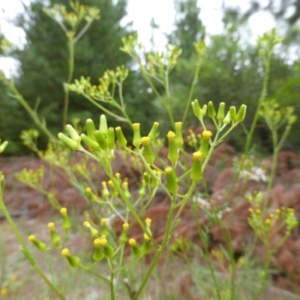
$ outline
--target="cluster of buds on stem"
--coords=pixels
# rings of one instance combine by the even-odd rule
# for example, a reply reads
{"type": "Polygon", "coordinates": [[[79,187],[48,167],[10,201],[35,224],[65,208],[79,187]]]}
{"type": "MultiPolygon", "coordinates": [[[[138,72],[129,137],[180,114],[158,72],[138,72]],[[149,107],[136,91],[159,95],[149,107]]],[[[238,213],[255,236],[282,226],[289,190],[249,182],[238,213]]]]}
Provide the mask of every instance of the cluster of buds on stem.
{"type": "Polygon", "coordinates": [[[237,113],[236,109],[233,105],[229,109],[226,114],[225,105],[222,101],[219,105],[218,111],[216,112],[213,102],[211,101],[208,102],[208,105],[205,105],[201,108],[197,99],[192,102],[192,106],[194,114],[200,121],[203,125],[203,119],[206,114],[214,121],[218,128],[222,129],[231,123],[231,127],[235,126],[243,121],[245,117],[247,108],[246,105],[242,104],[237,113]]]}
{"type": "Polygon", "coordinates": [[[151,225],[152,220],[150,218],[146,218],[145,220],[146,228],[146,232],[144,232],[143,236],[143,240],[144,240],[142,245],[138,245],[137,241],[133,238],[128,239],[128,244],[131,246],[133,255],[136,256],[140,256],[149,253],[150,249],[152,236],[151,225]]]}
{"type": "MultiPolygon", "coordinates": [[[[111,161],[114,157],[113,151],[115,147],[115,130],[112,128],[108,128],[106,119],[105,115],[101,115],[100,120],[99,129],[96,129],[93,120],[87,118],[86,124],[87,134],[82,133],[80,136],[75,129],[70,124],[66,125],[66,130],[69,136],[62,133],[58,134],[59,139],[69,148],[72,150],[84,151],[84,149],[81,145],[82,141],[90,150],[92,152],[102,155],[103,158],[107,158],[111,161]]],[[[116,127],[116,131],[119,141],[119,131],[116,127]]]]}
{"type": "MultiPolygon", "coordinates": [[[[37,239],[35,235],[30,235],[28,238],[29,241],[33,243],[33,244],[38,250],[43,251],[52,250],[53,248],[57,248],[61,246],[61,238],[55,228],[55,224],[52,222],[48,222],[48,226],[50,233],[51,243],[53,247],[47,247],[45,243],[37,239]]],[[[66,208],[61,208],[60,211],[62,218],[62,227],[64,231],[66,236],[67,236],[68,232],[71,227],[71,225],[66,208]]]]}

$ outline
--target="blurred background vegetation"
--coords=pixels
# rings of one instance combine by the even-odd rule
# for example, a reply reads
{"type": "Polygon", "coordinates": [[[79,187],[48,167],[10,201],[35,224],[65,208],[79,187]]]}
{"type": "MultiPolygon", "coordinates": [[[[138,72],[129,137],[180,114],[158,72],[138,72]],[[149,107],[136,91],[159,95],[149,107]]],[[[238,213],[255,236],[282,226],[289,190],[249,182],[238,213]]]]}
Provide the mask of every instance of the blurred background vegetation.
{"type": "MultiPolygon", "coordinates": [[[[262,6],[259,1],[250,0],[250,9],[244,13],[230,7],[223,6],[223,33],[216,35],[208,35],[199,16],[200,10],[196,0],[174,0],[177,13],[174,30],[168,37],[168,41],[181,47],[183,51],[176,68],[171,75],[171,104],[179,119],[183,112],[194,72],[197,57],[193,47],[193,42],[205,39],[207,43],[207,54],[202,66],[194,95],[202,104],[211,100],[215,103],[224,102],[228,105],[240,105],[244,103],[248,105],[248,114],[243,128],[231,135],[229,142],[239,150],[243,149],[246,129],[250,126],[262,86],[264,72],[257,47],[247,39],[248,21],[251,16],[260,10],[269,11],[275,18],[281,29],[279,33],[283,40],[282,45],[278,47],[272,61],[268,97],[275,98],[283,106],[294,106],[300,116],[300,60],[296,50],[300,40],[300,29],[298,21],[300,17],[300,0],[269,0],[266,6],[262,6]]],[[[61,125],[63,101],[63,83],[67,77],[67,44],[66,39],[60,27],[42,11],[44,1],[36,0],[26,7],[26,14],[15,19],[16,25],[25,29],[27,44],[21,49],[16,47],[8,54],[18,60],[20,65],[17,75],[14,79],[15,84],[32,107],[36,107],[37,113],[46,120],[48,128],[55,134],[62,130],[61,125]]],[[[74,78],[88,75],[95,84],[106,69],[113,69],[119,65],[125,65],[132,70],[124,85],[124,97],[127,103],[127,111],[133,121],[142,123],[142,131],[146,134],[154,121],[160,122],[163,128],[161,132],[166,132],[170,125],[155,96],[131,61],[129,56],[119,50],[122,37],[133,33],[130,24],[121,26],[121,21],[126,14],[126,0],[80,0],[82,4],[99,7],[101,11],[101,18],[92,25],[75,47],[75,67],[74,78]]],[[[23,109],[0,82],[0,139],[10,141],[6,155],[24,155],[30,153],[22,145],[20,134],[22,130],[36,127],[23,109]]],[[[76,118],[82,125],[88,116],[97,121],[101,112],[86,100],[71,92],[70,97],[69,123],[76,118]]],[[[270,149],[269,131],[263,121],[259,121],[255,134],[255,148],[267,154],[270,149]]],[[[299,151],[300,141],[300,118],[297,119],[285,146],[288,150],[299,151]]],[[[51,4],[61,3],[68,6],[68,0],[50,0],[51,4]]],[[[188,119],[190,124],[198,124],[192,113],[188,119]]],[[[46,138],[41,136],[41,146],[46,145],[46,138]]],[[[154,20],[148,25],[157,28],[154,20]]],[[[116,125],[115,121],[111,120],[110,124],[116,125]]]]}

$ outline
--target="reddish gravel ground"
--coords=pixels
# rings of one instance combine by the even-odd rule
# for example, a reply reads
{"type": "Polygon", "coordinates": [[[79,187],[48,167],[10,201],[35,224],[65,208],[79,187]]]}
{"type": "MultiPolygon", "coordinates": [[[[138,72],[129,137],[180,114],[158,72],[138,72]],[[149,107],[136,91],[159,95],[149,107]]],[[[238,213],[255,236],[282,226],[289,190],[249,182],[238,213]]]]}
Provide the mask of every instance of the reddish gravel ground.
{"type": "MultiPolygon", "coordinates": [[[[253,231],[248,224],[249,210],[249,202],[245,199],[245,195],[254,191],[265,191],[267,184],[265,180],[270,171],[271,163],[271,157],[266,159],[259,164],[265,171],[253,168],[248,175],[249,180],[245,181],[245,177],[233,183],[234,168],[233,161],[236,154],[233,148],[226,144],[222,144],[214,153],[205,171],[206,183],[210,197],[210,206],[216,206],[225,203],[229,203],[229,209],[223,212],[221,216],[224,225],[231,231],[232,243],[237,258],[243,256],[245,246],[253,237],[253,231]],[[229,188],[231,189],[230,197],[226,196],[229,188]]],[[[46,222],[54,212],[44,195],[20,182],[15,178],[15,174],[25,168],[35,170],[44,164],[45,170],[44,188],[54,193],[61,204],[69,209],[73,208],[83,212],[87,207],[86,201],[79,191],[70,184],[67,175],[59,168],[53,169],[46,163],[36,158],[22,157],[0,157],[0,170],[4,173],[6,180],[4,199],[13,217],[21,217],[27,219],[37,218],[46,222]]],[[[299,221],[300,219],[300,154],[285,151],[279,154],[278,163],[274,185],[271,192],[270,203],[270,212],[282,207],[293,208],[299,221]]],[[[292,233],[288,240],[272,258],[272,268],[276,270],[276,274],[273,279],[276,287],[300,295],[300,239],[299,226],[292,233]]],[[[159,243],[164,232],[168,209],[169,198],[160,190],[143,216],[152,218],[153,234],[159,243]]],[[[194,217],[188,203],[183,212],[180,223],[173,235],[173,239],[182,236],[191,240],[201,246],[194,217]]],[[[140,173],[137,168],[129,164],[128,159],[124,162],[124,155],[117,153],[113,166],[114,171],[121,173],[122,178],[128,177],[130,189],[134,193],[137,189],[137,183],[140,179],[140,173]]],[[[214,225],[212,228],[209,246],[211,250],[218,249],[220,244],[225,246],[224,229],[214,225]]],[[[199,299],[190,294],[189,288],[192,284],[192,280],[185,275],[178,284],[178,292],[183,294],[190,299],[199,299]]],[[[97,165],[93,177],[94,184],[100,188],[100,183],[108,178],[97,165]]],[[[264,257],[264,247],[258,243],[254,253],[257,259],[264,257]]],[[[142,237],[138,225],[133,225],[130,234],[138,239],[142,237]]],[[[284,233],[280,231],[272,236],[271,244],[275,245],[284,233]]],[[[207,216],[199,209],[199,223],[204,225],[207,221],[207,216]]],[[[114,226],[118,233],[121,229],[122,222],[115,219],[114,226]]],[[[159,157],[166,157],[167,149],[160,149],[159,157]]],[[[199,199],[199,208],[208,204],[204,199],[199,199]]],[[[204,191],[203,184],[199,184],[198,191],[204,191]]],[[[3,215],[0,215],[0,219],[4,220],[3,215]]]]}

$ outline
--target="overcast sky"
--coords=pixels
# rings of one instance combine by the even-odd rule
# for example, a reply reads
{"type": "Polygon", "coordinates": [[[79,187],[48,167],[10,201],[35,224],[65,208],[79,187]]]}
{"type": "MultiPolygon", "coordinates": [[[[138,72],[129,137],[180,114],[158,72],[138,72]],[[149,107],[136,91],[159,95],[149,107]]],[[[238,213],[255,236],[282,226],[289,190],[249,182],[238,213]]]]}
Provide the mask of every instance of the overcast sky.
{"type": "MultiPolygon", "coordinates": [[[[155,43],[157,48],[161,49],[165,42],[164,33],[168,33],[172,31],[175,13],[174,6],[174,0],[128,0],[127,10],[128,14],[124,22],[133,21],[133,28],[138,31],[140,39],[143,44],[150,45],[150,41],[152,30],[149,24],[152,17],[154,17],[155,23],[159,25],[159,29],[155,33],[155,43]]],[[[26,4],[31,0],[10,0],[8,1],[0,0],[0,19],[1,29],[5,36],[14,44],[21,45],[25,43],[25,36],[22,30],[13,26],[12,21],[17,14],[23,12],[22,2],[26,4]]],[[[199,5],[201,9],[200,17],[206,27],[208,34],[214,34],[222,31],[222,20],[221,6],[223,1],[228,5],[237,6],[245,5],[248,1],[242,0],[198,0],[199,5]]],[[[273,19],[268,13],[261,12],[254,15],[249,22],[249,26],[253,34],[253,39],[276,25],[273,19]]],[[[10,69],[15,69],[15,62],[11,59],[0,59],[0,68],[8,74],[10,69]]],[[[261,3],[267,2],[267,0],[260,0],[261,3]]]]}

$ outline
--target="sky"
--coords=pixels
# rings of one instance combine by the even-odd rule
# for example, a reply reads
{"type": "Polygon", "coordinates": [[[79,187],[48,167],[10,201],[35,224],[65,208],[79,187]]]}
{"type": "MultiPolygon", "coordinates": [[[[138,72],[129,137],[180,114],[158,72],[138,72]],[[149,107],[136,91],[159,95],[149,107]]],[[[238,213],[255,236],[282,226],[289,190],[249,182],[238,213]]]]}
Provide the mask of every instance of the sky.
{"type": "MultiPolygon", "coordinates": [[[[164,34],[172,31],[175,15],[174,0],[128,0],[127,10],[128,14],[123,21],[125,23],[133,21],[133,29],[137,29],[141,42],[150,48],[150,42],[152,31],[150,24],[151,18],[154,18],[155,23],[159,25],[159,29],[155,31],[154,40],[156,48],[161,50],[166,42],[164,34]]],[[[23,31],[13,25],[13,20],[17,14],[23,12],[23,7],[21,3],[28,4],[31,0],[12,0],[6,1],[0,0],[0,22],[1,30],[8,40],[21,47],[25,42],[25,35],[23,31]]],[[[197,0],[201,9],[200,18],[206,27],[206,31],[210,34],[216,34],[222,32],[222,18],[221,7],[223,2],[234,7],[240,6],[242,10],[246,8],[247,1],[235,0],[197,0]]],[[[275,26],[275,21],[267,12],[260,12],[252,16],[249,22],[249,29],[251,27],[252,37],[255,41],[257,37],[275,26]]],[[[0,58],[0,68],[9,76],[11,72],[15,72],[17,64],[15,60],[7,58],[0,58]]],[[[268,0],[260,0],[263,5],[268,0]]]]}

